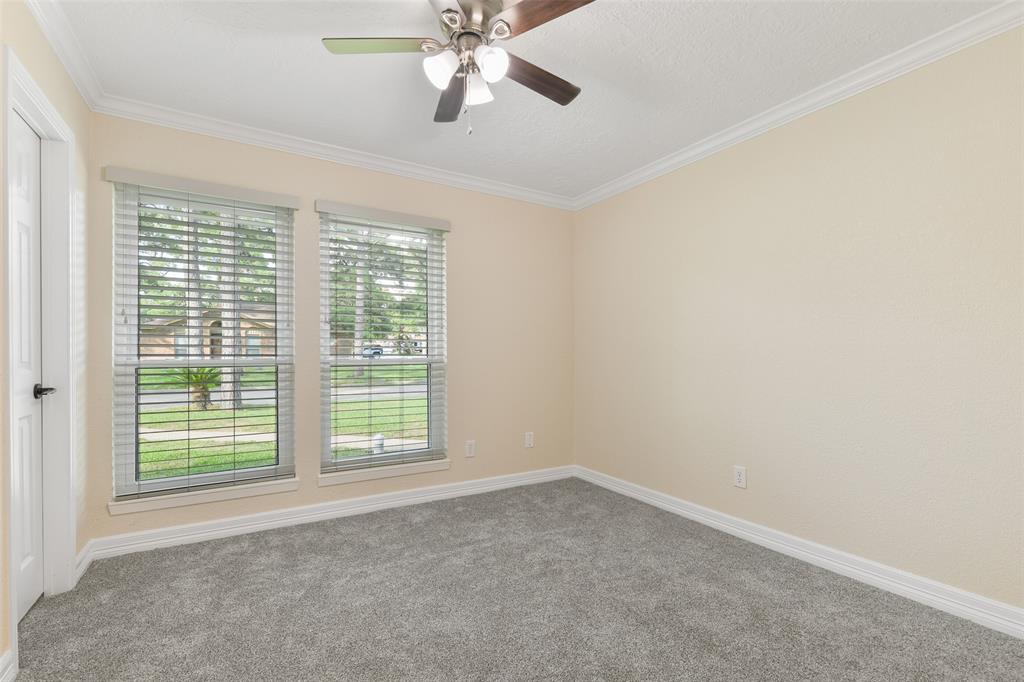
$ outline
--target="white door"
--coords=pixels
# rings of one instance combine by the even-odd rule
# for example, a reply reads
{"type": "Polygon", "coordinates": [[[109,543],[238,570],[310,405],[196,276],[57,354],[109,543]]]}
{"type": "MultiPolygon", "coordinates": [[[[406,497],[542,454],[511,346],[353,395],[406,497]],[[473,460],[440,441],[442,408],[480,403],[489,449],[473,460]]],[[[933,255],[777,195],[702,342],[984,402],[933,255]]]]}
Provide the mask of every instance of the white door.
{"type": "Polygon", "coordinates": [[[17,589],[17,610],[19,621],[43,593],[42,478],[42,435],[43,401],[35,396],[34,388],[42,378],[41,344],[40,138],[24,120],[13,111],[8,111],[10,140],[9,158],[9,206],[11,231],[9,249],[11,286],[10,335],[12,406],[11,432],[12,442],[12,551],[17,589]]]}

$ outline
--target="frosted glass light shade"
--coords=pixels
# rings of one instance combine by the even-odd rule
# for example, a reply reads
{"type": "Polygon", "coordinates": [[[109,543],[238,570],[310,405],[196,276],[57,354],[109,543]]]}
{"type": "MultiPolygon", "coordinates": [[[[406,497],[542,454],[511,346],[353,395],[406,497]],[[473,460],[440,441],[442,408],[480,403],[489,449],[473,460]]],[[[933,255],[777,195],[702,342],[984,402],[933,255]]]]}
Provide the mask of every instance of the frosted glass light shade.
{"type": "Polygon", "coordinates": [[[491,102],[494,98],[486,82],[480,73],[475,71],[469,75],[467,96],[466,101],[467,105],[472,106],[491,102]]]}
{"type": "Polygon", "coordinates": [[[458,56],[450,50],[444,50],[436,54],[426,57],[423,62],[423,68],[426,75],[432,84],[437,88],[444,91],[448,86],[460,63],[458,56]]]}
{"type": "Polygon", "coordinates": [[[500,81],[506,74],[509,67],[509,57],[507,52],[503,48],[484,45],[479,45],[474,52],[474,59],[484,80],[490,83],[494,83],[500,81]]]}

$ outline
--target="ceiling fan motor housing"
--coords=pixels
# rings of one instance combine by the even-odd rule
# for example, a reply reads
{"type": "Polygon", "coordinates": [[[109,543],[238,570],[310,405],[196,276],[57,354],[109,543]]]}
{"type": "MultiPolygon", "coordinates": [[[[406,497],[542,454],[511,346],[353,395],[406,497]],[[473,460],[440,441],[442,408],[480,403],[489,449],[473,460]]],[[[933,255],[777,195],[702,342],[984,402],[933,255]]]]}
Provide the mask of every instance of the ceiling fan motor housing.
{"type": "Polygon", "coordinates": [[[471,69],[475,69],[476,65],[473,56],[477,47],[487,42],[482,35],[472,31],[464,31],[454,38],[454,42],[456,49],[463,64],[471,69]]]}

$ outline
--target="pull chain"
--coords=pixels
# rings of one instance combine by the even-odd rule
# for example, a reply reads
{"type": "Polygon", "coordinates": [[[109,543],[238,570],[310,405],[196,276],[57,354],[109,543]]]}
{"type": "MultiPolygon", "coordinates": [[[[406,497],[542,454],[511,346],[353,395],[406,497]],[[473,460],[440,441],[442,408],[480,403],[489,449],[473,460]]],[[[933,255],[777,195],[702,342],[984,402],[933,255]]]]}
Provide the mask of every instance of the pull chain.
{"type": "Polygon", "coordinates": [[[464,106],[464,113],[466,114],[467,126],[467,136],[471,136],[473,132],[471,116],[471,108],[468,103],[469,75],[468,72],[464,78],[464,102],[466,102],[464,106]]]}

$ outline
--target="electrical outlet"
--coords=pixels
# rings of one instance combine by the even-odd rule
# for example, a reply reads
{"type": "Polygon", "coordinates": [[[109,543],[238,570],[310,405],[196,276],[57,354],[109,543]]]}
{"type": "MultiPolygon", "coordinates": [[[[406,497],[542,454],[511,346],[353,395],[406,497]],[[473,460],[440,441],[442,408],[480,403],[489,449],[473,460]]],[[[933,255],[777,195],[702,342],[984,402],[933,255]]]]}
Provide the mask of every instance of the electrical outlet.
{"type": "Polygon", "coordinates": [[[475,447],[475,440],[467,440],[465,443],[465,458],[472,458],[476,456],[475,447]]]}
{"type": "Polygon", "coordinates": [[[733,465],[733,485],[738,488],[745,489],[747,488],[747,470],[745,466],[733,465]]]}
{"type": "Polygon", "coordinates": [[[534,432],[526,432],[524,438],[524,448],[534,448],[534,432]]]}

